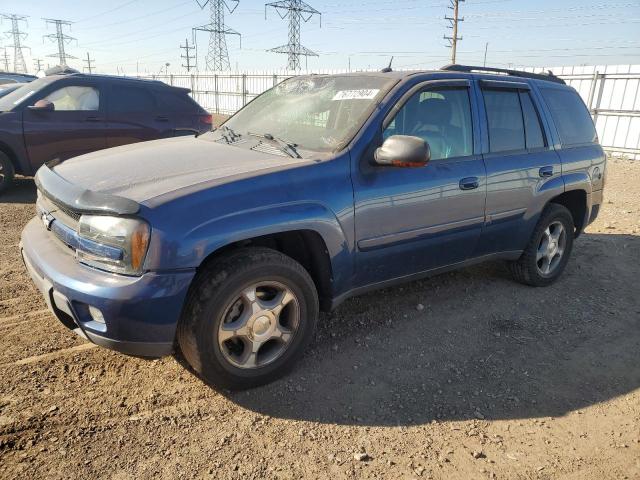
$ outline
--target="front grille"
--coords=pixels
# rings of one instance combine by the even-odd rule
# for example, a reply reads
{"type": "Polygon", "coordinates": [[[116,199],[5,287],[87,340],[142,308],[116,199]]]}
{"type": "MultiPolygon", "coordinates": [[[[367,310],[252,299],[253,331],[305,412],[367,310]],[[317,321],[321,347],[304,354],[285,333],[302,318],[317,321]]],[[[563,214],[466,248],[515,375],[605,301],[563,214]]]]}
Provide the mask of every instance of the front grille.
{"type": "Polygon", "coordinates": [[[81,214],[77,212],[67,208],[55,202],[52,202],[56,207],[58,209],[68,216],[68,217],[72,218],[76,221],[79,221],[81,214]]]}

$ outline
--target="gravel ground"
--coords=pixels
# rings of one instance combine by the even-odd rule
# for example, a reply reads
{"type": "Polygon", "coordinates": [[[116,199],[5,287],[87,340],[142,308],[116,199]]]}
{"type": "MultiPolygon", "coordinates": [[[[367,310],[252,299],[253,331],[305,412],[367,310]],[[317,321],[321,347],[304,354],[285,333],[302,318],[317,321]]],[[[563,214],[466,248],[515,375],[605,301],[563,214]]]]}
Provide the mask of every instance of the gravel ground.
{"type": "Polygon", "coordinates": [[[563,278],[551,288],[534,289],[513,283],[502,263],[487,264],[351,299],[330,315],[323,315],[313,347],[290,376],[266,387],[242,393],[217,392],[204,385],[172,357],[152,361],[128,357],[96,347],[76,337],[55,320],[26,275],[18,253],[19,232],[34,212],[34,182],[24,178],[0,202],[0,478],[249,478],[365,478],[640,479],[640,198],[637,187],[640,162],[610,161],[604,210],[599,218],[576,243],[573,257],[563,278]]]}

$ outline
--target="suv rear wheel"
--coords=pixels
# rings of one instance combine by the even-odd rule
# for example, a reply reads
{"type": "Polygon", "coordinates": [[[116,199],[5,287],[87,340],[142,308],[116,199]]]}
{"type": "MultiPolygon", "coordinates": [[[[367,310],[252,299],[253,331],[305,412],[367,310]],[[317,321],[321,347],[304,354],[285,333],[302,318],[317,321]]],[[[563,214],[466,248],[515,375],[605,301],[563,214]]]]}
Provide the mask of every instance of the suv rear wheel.
{"type": "Polygon", "coordinates": [[[178,343],[187,361],[203,379],[214,386],[231,389],[243,389],[265,384],[281,376],[293,366],[313,337],[318,316],[318,298],[314,284],[304,267],[289,257],[271,249],[261,248],[249,248],[236,251],[213,262],[197,277],[189,295],[177,332],[178,343]]]}
{"type": "Polygon", "coordinates": [[[567,208],[561,205],[551,203],[544,210],[533,233],[530,241],[520,258],[516,261],[510,263],[510,269],[515,279],[522,283],[533,286],[547,286],[556,281],[565,268],[572,250],[575,229],[572,215],[567,208]]]}
{"type": "Polygon", "coordinates": [[[4,153],[0,151],[0,193],[6,190],[10,186],[13,181],[14,176],[15,172],[14,167],[9,157],[4,153]]]}

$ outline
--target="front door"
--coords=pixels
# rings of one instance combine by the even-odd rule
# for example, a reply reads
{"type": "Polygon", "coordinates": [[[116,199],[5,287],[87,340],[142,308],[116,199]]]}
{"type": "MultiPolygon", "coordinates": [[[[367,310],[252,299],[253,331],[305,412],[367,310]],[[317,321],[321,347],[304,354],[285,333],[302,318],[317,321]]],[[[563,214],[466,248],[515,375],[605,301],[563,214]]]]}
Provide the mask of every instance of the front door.
{"type": "Polygon", "coordinates": [[[54,110],[46,110],[25,108],[23,112],[23,125],[26,148],[34,171],[45,162],[60,161],[86,153],[106,148],[106,133],[103,95],[100,83],[87,80],[74,80],[70,78],[55,83],[38,95],[34,95],[29,103],[32,105],[39,100],[44,100],[53,104],[54,110]]]}
{"type": "Polygon", "coordinates": [[[398,102],[397,113],[386,118],[382,126],[382,140],[393,135],[408,135],[421,137],[428,142],[431,150],[431,160],[426,166],[417,168],[374,166],[369,158],[363,159],[354,174],[355,222],[357,249],[357,285],[371,284],[414,274],[463,261],[472,255],[483,225],[486,189],[485,170],[481,155],[474,151],[474,118],[477,118],[470,85],[466,80],[428,82],[412,89],[398,102]]]}

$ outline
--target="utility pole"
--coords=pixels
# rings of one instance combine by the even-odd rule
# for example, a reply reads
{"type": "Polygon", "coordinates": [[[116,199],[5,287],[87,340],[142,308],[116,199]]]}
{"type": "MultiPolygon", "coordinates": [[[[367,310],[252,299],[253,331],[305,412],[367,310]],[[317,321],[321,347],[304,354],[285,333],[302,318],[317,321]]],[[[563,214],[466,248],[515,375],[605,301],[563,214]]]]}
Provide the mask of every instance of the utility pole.
{"type": "Polygon", "coordinates": [[[90,56],[89,52],[87,52],[87,56],[85,60],[82,61],[85,63],[86,63],[86,65],[85,69],[89,71],[87,72],[90,74],[92,74],[93,67],[94,68],[96,67],[92,66],[92,62],[96,61],[94,60],[96,59],[91,59],[90,56]]]}
{"type": "Polygon", "coordinates": [[[66,53],[65,49],[65,45],[69,44],[71,41],[76,40],[75,38],[67,35],[63,32],[63,26],[70,26],[73,22],[56,19],[44,18],[46,25],[51,24],[55,24],[56,28],[56,34],[43,35],[43,39],[48,39],[52,42],[56,42],[58,47],[58,53],[47,55],[49,57],[58,57],[60,66],[67,66],[67,59],[75,59],[75,57],[66,53]]]}
{"type": "Polygon", "coordinates": [[[488,49],[488,42],[485,43],[485,44],[484,61],[483,66],[486,67],[487,51],[488,49]]]}
{"type": "Polygon", "coordinates": [[[457,42],[463,38],[458,36],[458,23],[464,21],[464,18],[459,18],[459,3],[465,0],[450,0],[450,4],[447,8],[453,10],[453,17],[445,16],[445,19],[449,21],[450,25],[447,27],[452,29],[452,36],[444,36],[444,40],[445,39],[449,41],[449,46],[451,49],[451,63],[454,64],[456,63],[457,42]]]}
{"type": "Polygon", "coordinates": [[[226,35],[239,35],[241,44],[241,34],[225,25],[225,9],[231,14],[235,11],[239,3],[239,0],[195,0],[202,9],[208,4],[210,8],[210,23],[193,29],[195,43],[195,32],[200,31],[209,32],[209,46],[206,58],[206,69],[210,71],[227,71],[231,70],[226,40],[226,35]]]}
{"type": "Polygon", "coordinates": [[[9,45],[14,49],[14,71],[17,73],[27,73],[27,68],[23,53],[23,48],[29,48],[22,45],[22,40],[27,37],[27,34],[20,31],[19,28],[19,22],[22,21],[26,22],[27,15],[3,14],[1,16],[2,20],[11,20],[11,30],[4,33],[6,36],[13,39],[13,45],[9,45]]]}
{"type": "Polygon", "coordinates": [[[36,68],[36,73],[41,71],[42,69],[42,59],[38,58],[34,58],[36,59],[33,59],[35,68],[36,68]]]}
{"type": "Polygon", "coordinates": [[[8,55],[6,47],[2,50],[4,50],[3,56],[2,58],[4,66],[4,71],[7,72],[9,71],[9,55],[8,55]]]}
{"type": "Polygon", "coordinates": [[[191,63],[191,60],[195,59],[195,56],[191,55],[190,52],[191,50],[195,50],[195,47],[193,45],[189,45],[188,39],[185,39],[185,45],[180,45],[180,48],[185,50],[185,55],[181,55],[181,58],[185,59],[186,65],[182,64],[182,67],[186,68],[188,73],[193,68],[195,68],[195,65],[191,63]]]}
{"type": "Polygon", "coordinates": [[[265,20],[266,18],[267,7],[271,7],[277,12],[281,19],[289,18],[289,39],[288,44],[273,48],[267,51],[278,53],[286,53],[288,57],[287,70],[296,71],[301,69],[300,57],[318,56],[318,54],[301,45],[300,36],[300,28],[301,20],[306,23],[315,15],[319,15],[321,24],[321,12],[320,12],[301,0],[285,0],[265,4],[265,20]]]}

